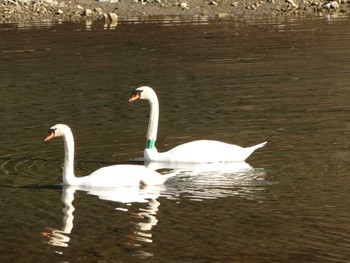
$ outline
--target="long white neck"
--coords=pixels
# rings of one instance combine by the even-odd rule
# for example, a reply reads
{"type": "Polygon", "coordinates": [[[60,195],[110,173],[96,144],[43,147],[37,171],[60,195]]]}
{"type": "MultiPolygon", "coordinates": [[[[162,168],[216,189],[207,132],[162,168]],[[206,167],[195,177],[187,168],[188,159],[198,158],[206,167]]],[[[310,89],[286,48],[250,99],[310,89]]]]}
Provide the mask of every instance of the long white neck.
{"type": "Polygon", "coordinates": [[[155,147],[155,142],[157,138],[158,125],[159,119],[159,104],[157,96],[154,92],[150,92],[148,97],[147,100],[149,101],[150,107],[150,115],[147,133],[147,142],[146,149],[151,149],[155,147]]]}
{"type": "Polygon", "coordinates": [[[75,177],[74,172],[74,141],[73,134],[69,131],[63,136],[64,144],[65,155],[64,156],[63,179],[63,183],[67,185],[74,185],[77,178],[75,177]]]}

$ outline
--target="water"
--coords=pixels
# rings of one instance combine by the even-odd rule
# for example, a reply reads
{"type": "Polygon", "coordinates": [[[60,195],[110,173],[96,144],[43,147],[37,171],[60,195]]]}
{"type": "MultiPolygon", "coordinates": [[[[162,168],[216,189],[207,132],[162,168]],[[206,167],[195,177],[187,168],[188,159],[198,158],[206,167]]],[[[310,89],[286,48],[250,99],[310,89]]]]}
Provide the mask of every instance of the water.
{"type": "Polygon", "coordinates": [[[320,18],[277,18],[224,20],[200,19],[127,20],[107,29],[101,24],[84,25],[78,24],[0,25],[0,68],[1,72],[0,123],[0,195],[1,201],[0,262],[138,262],[146,259],[150,262],[350,262],[349,199],[349,125],[350,34],[348,17],[324,17],[320,18]],[[143,101],[129,105],[127,101],[133,89],[142,85],[150,85],[156,90],[160,100],[160,121],[157,148],[162,151],[191,140],[207,138],[248,146],[268,140],[268,144],[254,153],[243,167],[188,167],[165,186],[142,189],[134,188],[107,190],[62,188],[61,169],[63,157],[63,143],[59,138],[46,145],[42,142],[48,129],[57,122],[71,125],[76,141],[76,175],[85,175],[105,165],[131,162],[142,155],[150,107],[143,101]]]}

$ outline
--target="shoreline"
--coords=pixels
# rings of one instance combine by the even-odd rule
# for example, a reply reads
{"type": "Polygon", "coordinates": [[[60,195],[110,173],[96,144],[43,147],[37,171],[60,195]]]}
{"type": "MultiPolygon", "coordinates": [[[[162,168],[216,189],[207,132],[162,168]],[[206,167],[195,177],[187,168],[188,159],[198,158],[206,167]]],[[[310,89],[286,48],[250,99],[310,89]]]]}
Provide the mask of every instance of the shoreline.
{"type": "Polygon", "coordinates": [[[182,0],[178,1],[174,0],[98,0],[100,1],[91,0],[0,0],[0,23],[33,23],[47,21],[69,21],[74,22],[93,21],[116,22],[120,16],[124,18],[131,17],[172,16],[206,16],[222,18],[230,18],[240,16],[274,16],[289,15],[318,16],[326,14],[349,14],[350,10],[350,0],[329,1],[325,0],[216,0],[182,0]]]}

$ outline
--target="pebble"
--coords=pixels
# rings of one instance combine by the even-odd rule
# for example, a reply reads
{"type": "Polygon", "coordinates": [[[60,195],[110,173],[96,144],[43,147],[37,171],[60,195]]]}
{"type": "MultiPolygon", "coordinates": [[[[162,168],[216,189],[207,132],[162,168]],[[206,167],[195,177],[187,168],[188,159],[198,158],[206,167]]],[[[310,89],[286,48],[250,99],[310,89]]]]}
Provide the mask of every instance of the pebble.
{"type": "Polygon", "coordinates": [[[110,22],[114,22],[118,21],[118,15],[114,13],[108,13],[108,18],[110,22]]]}
{"type": "Polygon", "coordinates": [[[85,16],[89,17],[93,16],[93,12],[94,13],[91,9],[85,9],[84,14],[85,16]]]}
{"type": "Polygon", "coordinates": [[[181,4],[180,2],[180,6],[183,10],[188,9],[189,9],[188,4],[186,2],[182,2],[181,4]]]}
{"type": "Polygon", "coordinates": [[[338,10],[340,7],[338,2],[336,1],[332,1],[331,3],[331,7],[336,10],[338,10]]]}
{"type": "Polygon", "coordinates": [[[104,12],[103,11],[100,7],[96,7],[94,10],[95,13],[99,16],[103,16],[104,12]]]}
{"type": "Polygon", "coordinates": [[[292,0],[286,0],[286,2],[290,4],[293,8],[298,8],[299,6],[292,0]]]}

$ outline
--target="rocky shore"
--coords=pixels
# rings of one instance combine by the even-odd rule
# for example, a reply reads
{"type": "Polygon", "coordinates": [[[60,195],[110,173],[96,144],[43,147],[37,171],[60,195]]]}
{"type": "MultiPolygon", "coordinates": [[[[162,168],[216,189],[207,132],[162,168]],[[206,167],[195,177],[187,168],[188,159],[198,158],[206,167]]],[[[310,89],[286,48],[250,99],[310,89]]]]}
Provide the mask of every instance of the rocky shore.
{"type": "Polygon", "coordinates": [[[350,9],[350,0],[241,0],[0,0],[0,23],[32,22],[49,21],[91,21],[102,20],[106,22],[114,22],[120,17],[166,16],[206,16],[229,17],[240,16],[244,15],[273,16],[284,14],[299,15],[319,15],[325,13],[349,13],[350,9]]]}

